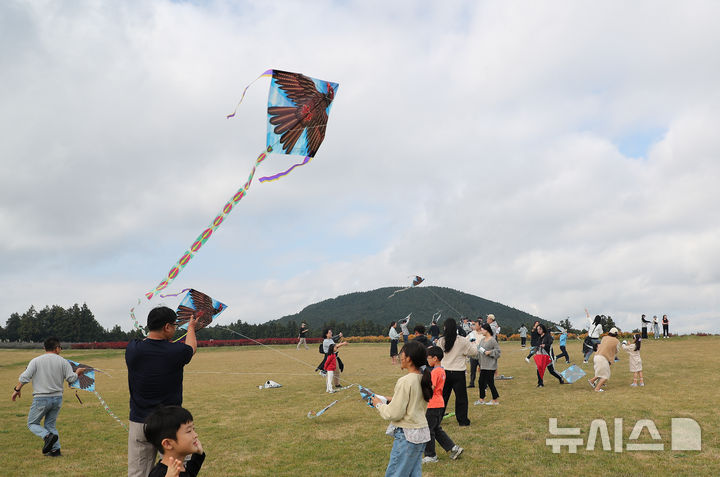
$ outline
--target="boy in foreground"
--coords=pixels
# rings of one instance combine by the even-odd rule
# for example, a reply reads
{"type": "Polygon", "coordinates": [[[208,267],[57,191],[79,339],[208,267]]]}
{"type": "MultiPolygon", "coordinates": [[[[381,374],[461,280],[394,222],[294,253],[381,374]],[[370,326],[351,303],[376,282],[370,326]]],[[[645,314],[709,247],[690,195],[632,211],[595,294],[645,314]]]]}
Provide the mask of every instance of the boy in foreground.
{"type": "Polygon", "coordinates": [[[426,418],[430,432],[430,441],[426,443],[422,463],[431,463],[438,462],[438,459],[435,448],[435,441],[437,441],[448,454],[452,460],[456,460],[462,453],[464,449],[455,444],[443,429],[441,425],[445,409],[445,404],[442,393],[445,381],[445,371],[440,364],[444,356],[442,349],[436,346],[428,348],[427,355],[427,359],[428,365],[432,368],[431,376],[433,391],[433,395],[428,404],[426,412],[426,418]]]}
{"type": "Polygon", "coordinates": [[[196,477],[199,472],[205,458],[205,454],[194,427],[193,418],[190,412],[179,406],[167,406],[159,408],[147,418],[144,427],[144,432],[147,440],[152,443],[156,450],[162,454],[162,458],[149,473],[148,477],[196,477]],[[185,463],[186,457],[192,454],[191,458],[185,463]]]}

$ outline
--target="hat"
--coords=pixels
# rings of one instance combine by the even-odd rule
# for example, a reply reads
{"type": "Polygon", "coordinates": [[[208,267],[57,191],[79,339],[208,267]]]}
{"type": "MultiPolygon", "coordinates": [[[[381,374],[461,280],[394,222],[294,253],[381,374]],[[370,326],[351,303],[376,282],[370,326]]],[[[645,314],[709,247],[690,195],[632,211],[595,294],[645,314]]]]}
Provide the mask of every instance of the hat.
{"type": "Polygon", "coordinates": [[[613,327],[609,332],[609,334],[613,334],[617,335],[619,332],[617,328],[615,327],[613,327]]]}

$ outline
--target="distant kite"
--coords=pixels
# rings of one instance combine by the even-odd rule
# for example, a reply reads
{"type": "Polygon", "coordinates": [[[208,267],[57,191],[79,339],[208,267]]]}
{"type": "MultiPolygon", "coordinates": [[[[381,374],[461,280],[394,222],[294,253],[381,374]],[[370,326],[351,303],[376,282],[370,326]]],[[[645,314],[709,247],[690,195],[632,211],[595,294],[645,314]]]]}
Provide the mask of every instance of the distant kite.
{"type": "Polygon", "coordinates": [[[423,282],[424,280],[425,279],[419,276],[415,276],[411,286],[396,290],[387,298],[392,298],[393,296],[397,294],[405,291],[417,286],[423,282]]]}

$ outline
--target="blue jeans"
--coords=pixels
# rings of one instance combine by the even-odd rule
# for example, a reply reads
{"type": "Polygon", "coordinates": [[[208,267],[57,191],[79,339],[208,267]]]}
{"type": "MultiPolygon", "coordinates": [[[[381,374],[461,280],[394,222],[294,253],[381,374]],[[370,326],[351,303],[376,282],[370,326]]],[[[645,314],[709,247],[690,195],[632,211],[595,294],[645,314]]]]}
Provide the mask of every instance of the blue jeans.
{"type": "MultiPolygon", "coordinates": [[[[50,433],[59,435],[55,425],[60,410],[62,405],[62,396],[54,397],[34,397],[28,416],[28,426],[29,430],[39,437],[43,438],[50,433]],[[40,423],[44,416],[44,425],[40,425],[40,423]]],[[[60,449],[60,442],[58,438],[51,450],[54,451],[60,449]]]]}
{"type": "Polygon", "coordinates": [[[419,477],[422,475],[421,468],[421,460],[426,443],[417,444],[411,443],[406,440],[403,430],[400,427],[394,430],[394,441],[389,461],[385,475],[385,477],[419,477]]]}

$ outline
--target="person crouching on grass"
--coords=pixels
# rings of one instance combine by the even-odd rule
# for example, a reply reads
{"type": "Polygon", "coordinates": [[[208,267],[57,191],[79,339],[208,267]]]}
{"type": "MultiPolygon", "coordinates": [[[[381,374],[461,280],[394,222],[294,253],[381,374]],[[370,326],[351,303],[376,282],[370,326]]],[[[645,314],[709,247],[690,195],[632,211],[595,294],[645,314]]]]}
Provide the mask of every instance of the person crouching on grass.
{"type": "Polygon", "coordinates": [[[149,473],[148,477],[197,477],[205,458],[205,454],[194,427],[193,417],[190,412],[179,406],[160,407],[147,418],[144,425],[144,433],[148,442],[152,443],[156,450],[162,454],[162,458],[149,473]],[[189,455],[193,455],[186,463],[185,460],[189,455]]]}
{"type": "Polygon", "coordinates": [[[430,433],[430,438],[425,447],[422,463],[431,463],[439,461],[434,447],[436,440],[449,455],[451,459],[455,460],[460,456],[464,449],[456,445],[443,429],[441,425],[443,419],[445,404],[442,394],[445,380],[445,372],[441,365],[444,354],[441,348],[434,346],[427,350],[428,357],[427,358],[428,364],[431,368],[431,377],[433,394],[428,404],[426,412],[426,418],[430,433]]]}
{"type": "Polygon", "coordinates": [[[594,359],[595,378],[587,380],[596,392],[604,392],[601,388],[609,379],[611,374],[610,367],[614,361],[617,353],[620,347],[620,343],[617,337],[619,331],[614,327],[609,331],[608,336],[603,337],[597,349],[594,359]]]}
{"type": "Polygon", "coordinates": [[[427,350],[421,343],[413,340],[404,345],[399,354],[401,369],[407,369],[407,374],[397,380],[392,397],[387,398],[387,405],[374,395],[372,399],[372,404],[383,418],[390,421],[386,434],[394,436],[394,441],[385,477],[412,477],[421,475],[421,458],[427,442],[430,441],[430,432],[425,414],[427,405],[433,394],[431,372],[427,364],[427,350]]]}

